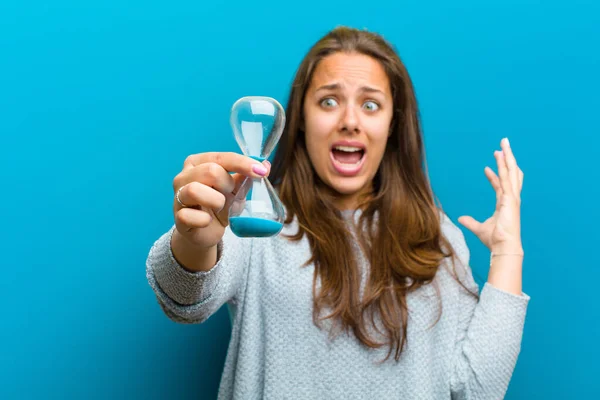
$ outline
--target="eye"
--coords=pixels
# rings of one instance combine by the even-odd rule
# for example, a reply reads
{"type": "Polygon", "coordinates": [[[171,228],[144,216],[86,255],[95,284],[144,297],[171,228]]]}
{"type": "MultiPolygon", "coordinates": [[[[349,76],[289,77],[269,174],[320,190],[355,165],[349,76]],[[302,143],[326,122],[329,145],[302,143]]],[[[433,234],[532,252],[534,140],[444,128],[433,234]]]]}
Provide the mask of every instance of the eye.
{"type": "Polygon", "coordinates": [[[321,99],[320,105],[326,108],[329,108],[337,106],[338,104],[336,100],[332,98],[326,98],[322,100],[321,99]]]}
{"type": "Polygon", "coordinates": [[[363,107],[369,111],[375,111],[379,109],[379,104],[373,101],[368,101],[363,104],[363,107]]]}

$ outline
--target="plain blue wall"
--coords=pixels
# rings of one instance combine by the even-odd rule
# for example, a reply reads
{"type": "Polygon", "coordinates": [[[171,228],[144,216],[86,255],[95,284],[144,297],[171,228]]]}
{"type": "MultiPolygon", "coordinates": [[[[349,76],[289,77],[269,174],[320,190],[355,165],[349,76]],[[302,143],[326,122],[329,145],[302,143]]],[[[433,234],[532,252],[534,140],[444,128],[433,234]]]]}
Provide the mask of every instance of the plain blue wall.
{"type": "MultiPolygon", "coordinates": [[[[483,219],[493,210],[494,197],[482,169],[494,163],[493,154],[501,138],[508,135],[525,175],[522,224],[526,257],[523,286],[531,299],[521,356],[507,398],[585,398],[598,391],[599,330],[598,193],[600,14],[599,2],[587,1],[487,1],[414,1],[273,3],[239,2],[76,1],[58,0],[51,2],[1,2],[0,7],[0,178],[1,264],[0,398],[85,398],[206,399],[215,397],[229,336],[229,321],[224,308],[203,325],[188,326],[172,323],[161,312],[145,279],[145,260],[151,244],[172,224],[172,180],[188,154],[212,150],[237,150],[227,119],[232,102],[245,95],[268,95],[285,102],[294,70],[311,44],[339,23],[378,31],[397,46],[412,75],[422,109],[430,171],[435,191],[453,220],[466,212],[483,219]]],[[[489,252],[468,232],[473,267],[481,284],[487,276],[489,252]]]]}

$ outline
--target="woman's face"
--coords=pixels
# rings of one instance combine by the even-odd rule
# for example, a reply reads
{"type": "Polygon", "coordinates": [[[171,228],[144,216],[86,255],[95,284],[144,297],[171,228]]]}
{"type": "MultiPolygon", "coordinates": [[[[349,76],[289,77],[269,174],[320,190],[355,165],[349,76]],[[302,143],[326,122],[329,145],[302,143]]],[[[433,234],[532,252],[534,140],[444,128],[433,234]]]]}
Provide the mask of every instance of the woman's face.
{"type": "Polygon", "coordinates": [[[320,179],[338,194],[338,208],[343,209],[351,209],[355,207],[359,195],[372,189],[372,182],[382,160],[390,130],[390,126],[393,114],[393,102],[389,80],[381,64],[376,60],[368,56],[356,53],[335,53],[324,58],[316,67],[304,101],[304,119],[303,124],[309,157],[320,179]]]}

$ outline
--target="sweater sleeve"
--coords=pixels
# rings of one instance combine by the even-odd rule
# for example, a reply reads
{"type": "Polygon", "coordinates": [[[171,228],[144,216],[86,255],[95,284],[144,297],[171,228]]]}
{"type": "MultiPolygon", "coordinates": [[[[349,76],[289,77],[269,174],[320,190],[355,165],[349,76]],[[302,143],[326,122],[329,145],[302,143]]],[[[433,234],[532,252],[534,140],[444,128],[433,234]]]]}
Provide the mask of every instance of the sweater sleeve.
{"type": "Polygon", "coordinates": [[[173,321],[183,323],[202,323],[212,315],[224,304],[230,301],[235,302],[237,293],[245,277],[245,271],[249,264],[252,240],[244,238],[238,238],[227,228],[223,237],[217,246],[217,262],[214,267],[207,271],[191,272],[185,269],[174,259],[170,244],[175,225],[170,230],[161,236],[151,247],[146,263],[146,275],[149,283],[155,293],[159,304],[166,315],[173,321]]]}
{"type": "MultiPolygon", "coordinates": [[[[451,388],[453,399],[503,399],[513,373],[520,351],[526,311],[530,297],[526,294],[516,295],[499,289],[486,282],[478,298],[459,286],[458,303],[459,316],[455,339],[451,388]]],[[[459,279],[473,293],[478,293],[478,286],[474,280],[469,263],[470,255],[462,231],[452,223],[450,241],[458,257],[456,268],[459,279]]]]}

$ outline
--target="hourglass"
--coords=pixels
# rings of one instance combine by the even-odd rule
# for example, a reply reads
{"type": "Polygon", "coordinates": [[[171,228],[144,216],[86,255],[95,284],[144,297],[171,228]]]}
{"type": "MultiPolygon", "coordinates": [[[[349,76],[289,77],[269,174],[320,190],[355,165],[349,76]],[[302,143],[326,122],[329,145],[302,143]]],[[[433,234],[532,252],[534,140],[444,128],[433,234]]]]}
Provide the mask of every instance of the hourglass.
{"type": "MultiPolygon", "coordinates": [[[[260,162],[268,158],[274,149],[282,134],[285,123],[285,112],[282,106],[275,99],[268,97],[251,96],[242,98],[236,101],[231,110],[230,121],[236,140],[244,155],[248,156],[260,162]]],[[[236,194],[229,212],[229,222],[232,232],[239,237],[270,237],[276,235],[282,230],[284,219],[284,209],[282,204],[270,182],[265,178],[256,179],[247,177],[236,194]]]]}

